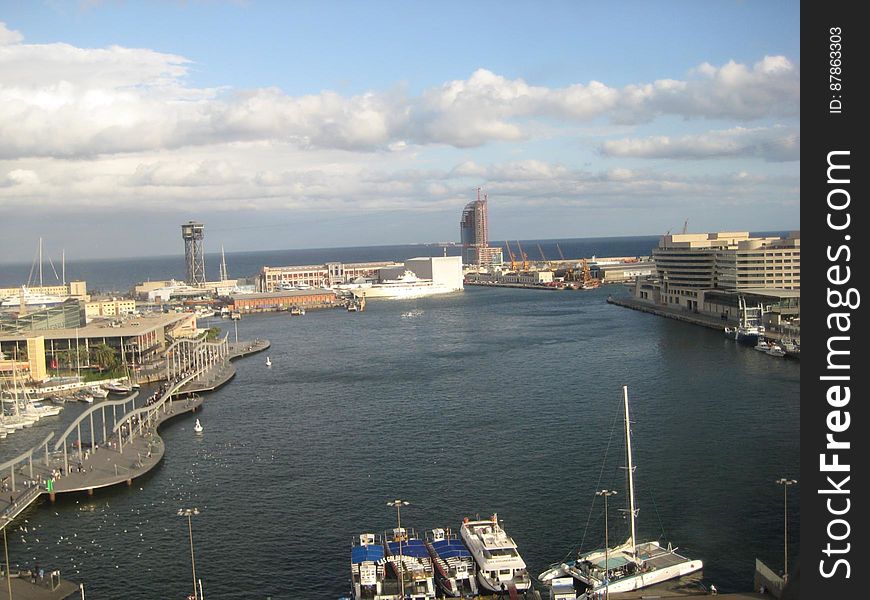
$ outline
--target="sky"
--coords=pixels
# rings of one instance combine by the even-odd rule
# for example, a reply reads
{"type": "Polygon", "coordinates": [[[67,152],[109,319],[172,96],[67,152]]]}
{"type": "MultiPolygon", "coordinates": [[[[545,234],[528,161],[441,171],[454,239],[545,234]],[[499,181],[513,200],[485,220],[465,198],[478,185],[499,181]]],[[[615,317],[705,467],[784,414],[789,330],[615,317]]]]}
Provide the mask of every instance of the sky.
{"type": "Polygon", "coordinates": [[[42,236],[46,253],[84,259],[183,253],[180,224],[192,219],[205,223],[205,251],[238,251],[457,241],[461,209],[482,188],[489,198],[490,234],[493,240],[652,235],[689,230],[799,230],[800,102],[799,3],[773,1],[436,1],[196,1],[0,0],[0,262],[30,261],[42,236]]]}

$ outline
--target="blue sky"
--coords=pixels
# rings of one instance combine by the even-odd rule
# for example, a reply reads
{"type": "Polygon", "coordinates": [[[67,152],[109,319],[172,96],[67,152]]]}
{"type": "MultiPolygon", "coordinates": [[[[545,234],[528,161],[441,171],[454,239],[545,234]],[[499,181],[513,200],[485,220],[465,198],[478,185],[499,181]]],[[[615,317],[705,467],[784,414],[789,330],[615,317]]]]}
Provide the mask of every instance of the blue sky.
{"type": "Polygon", "coordinates": [[[102,256],[110,246],[117,255],[166,254],[178,246],[178,224],[190,218],[202,220],[231,251],[457,240],[459,213],[478,185],[489,191],[492,237],[498,239],[657,234],[690,222],[690,229],[799,229],[799,4],[795,2],[220,2],[72,2],[54,1],[0,4],[0,208],[16,209],[18,227],[2,231],[2,260],[27,260],[39,235],[83,258],[102,256]]]}

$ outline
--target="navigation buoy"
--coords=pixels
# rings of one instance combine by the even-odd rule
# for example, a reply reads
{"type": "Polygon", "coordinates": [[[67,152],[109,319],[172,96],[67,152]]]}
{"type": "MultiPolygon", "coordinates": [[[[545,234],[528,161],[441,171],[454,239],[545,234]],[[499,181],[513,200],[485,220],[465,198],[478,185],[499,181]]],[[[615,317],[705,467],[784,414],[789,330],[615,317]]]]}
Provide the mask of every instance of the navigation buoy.
{"type": "Polygon", "coordinates": [[[197,418],[194,427],[194,431],[197,435],[202,433],[204,428],[203,427],[200,422],[197,418]]]}
{"type": "Polygon", "coordinates": [[[269,357],[267,357],[266,362],[266,366],[271,367],[272,365],[272,363],[269,357]]]}

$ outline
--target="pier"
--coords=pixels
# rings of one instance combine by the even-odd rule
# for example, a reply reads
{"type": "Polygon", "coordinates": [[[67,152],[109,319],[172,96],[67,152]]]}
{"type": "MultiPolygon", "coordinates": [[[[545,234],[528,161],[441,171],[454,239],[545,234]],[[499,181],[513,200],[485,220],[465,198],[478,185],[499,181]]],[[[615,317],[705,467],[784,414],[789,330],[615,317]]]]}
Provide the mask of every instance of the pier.
{"type": "Polygon", "coordinates": [[[137,405],[138,391],[120,400],[100,402],[87,409],[55,439],[54,431],[33,448],[1,464],[2,490],[0,497],[0,529],[4,528],[43,494],[48,494],[52,501],[58,493],[85,492],[92,494],[95,489],[122,484],[132,485],[132,481],[153,469],[165,455],[165,445],[157,432],[161,425],[174,417],[195,411],[202,406],[203,398],[194,394],[200,391],[211,391],[228,382],[236,373],[230,361],[265,350],[271,345],[266,339],[229,344],[226,337],[221,341],[185,340],[173,344],[173,353],[166,356],[165,373],[171,377],[155,395],[137,405]]]}
{"type": "MultiPolygon", "coordinates": [[[[647,303],[633,298],[613,298],[612,296],[607,299],[608,303],[643,312],[705,327],[723,332],[726,326],[734,327],[740,323],[734,319],[722,319],[721,317],[709,316],[647,303]]],[[[766,330],[762,336],[768,339],[779,341],[788,337],[781,332],[770,330],[766,330]]]]}

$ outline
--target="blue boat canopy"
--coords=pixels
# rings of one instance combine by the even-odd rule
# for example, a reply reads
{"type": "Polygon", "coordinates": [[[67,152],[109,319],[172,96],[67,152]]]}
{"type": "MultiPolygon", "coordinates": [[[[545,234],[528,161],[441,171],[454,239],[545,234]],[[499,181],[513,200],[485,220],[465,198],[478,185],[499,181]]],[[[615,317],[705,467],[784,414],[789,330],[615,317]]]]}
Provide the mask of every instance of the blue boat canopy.
{"type": "Polygon", "coordinates": [[[453,539],[446,539],[433,542],[432,545],[436,552],[443,560],[451,557],[470,557],[471,555],[465,546],[464,543],[459,540],[453,539]]]}
{"type": "MultiPolygon", "coordinates": [[[[421,539],[410,539],[402,543],[402,554],[405,556],[409,556],[421,558],[427,558],[429,555],[427,550],[421,539]]],[[[388,542],[390,550],[393,555],[398,555],[399,551],[399,546],[398,542],[388,542]]]]}
{"type": "Polygon", "coordinates": [[[352,564],[356,564],[368,561],[372,561],[376,562],[384,558],[384,549],[381,545],[373,544],[374,545],[360,546],[356,546],[352,547],[351,560],[352,564]]]}

